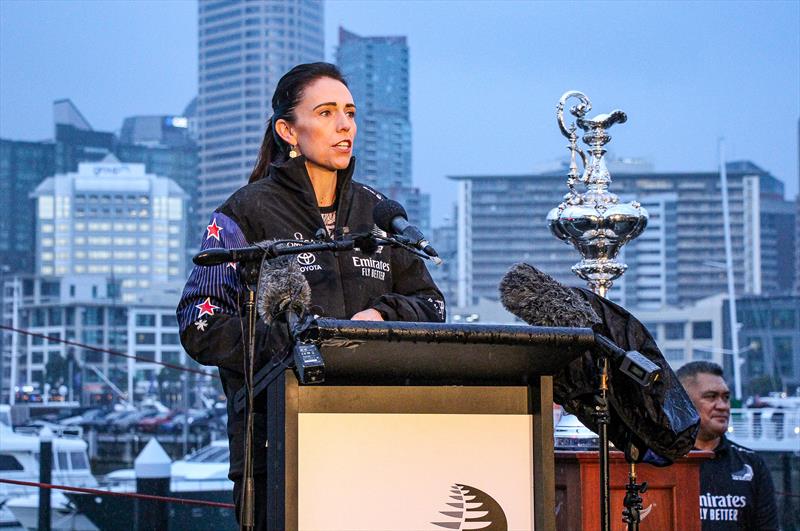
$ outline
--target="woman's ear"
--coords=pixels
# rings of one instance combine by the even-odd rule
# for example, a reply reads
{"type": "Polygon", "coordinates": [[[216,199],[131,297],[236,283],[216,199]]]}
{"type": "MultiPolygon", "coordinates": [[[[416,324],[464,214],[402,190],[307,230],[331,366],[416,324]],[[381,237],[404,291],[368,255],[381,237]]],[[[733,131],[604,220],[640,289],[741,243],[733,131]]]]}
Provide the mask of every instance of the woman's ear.
{"type": "Polygon", "coordinates": [[[295,131],[293,127],[284,119],[279,119],[275,124],[275,129],[277,133],[288,145],[293,146],[297,145],[297,136],[295,131]]]}

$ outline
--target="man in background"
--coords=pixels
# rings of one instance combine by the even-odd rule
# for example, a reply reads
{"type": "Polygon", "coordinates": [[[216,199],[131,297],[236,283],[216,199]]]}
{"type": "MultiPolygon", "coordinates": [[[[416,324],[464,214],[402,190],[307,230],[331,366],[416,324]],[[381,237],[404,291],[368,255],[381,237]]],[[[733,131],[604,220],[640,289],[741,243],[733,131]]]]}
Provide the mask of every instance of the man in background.
{"type": "Polygon", "coordinates": [[[722,367],[712,362],[696,361],[682,366],[676,373],[699,413],[700,425],[695,444],[695,449],[713,451],[715,455],[713,459],[704,461],[701,466],[700,483],[700,516],[703,531],[732,530],[778,530],[777,510],[773,485],[767,465],[755,452],[730,441],[725,436],[730,420],[730,391],[724,380],[722,367]]]}

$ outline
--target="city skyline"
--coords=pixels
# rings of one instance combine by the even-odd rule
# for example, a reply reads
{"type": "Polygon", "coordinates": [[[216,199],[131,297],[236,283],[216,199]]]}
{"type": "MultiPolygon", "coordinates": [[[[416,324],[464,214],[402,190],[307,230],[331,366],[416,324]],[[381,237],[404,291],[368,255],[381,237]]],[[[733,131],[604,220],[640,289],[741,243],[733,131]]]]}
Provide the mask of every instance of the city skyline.
{"type": "MultiPolygon", "coordinates": [[[[619,156],[650,158],[657,171],[715,171],[718,137],[725,136],[730,160],[748,158],[783,181],[790,199],[798,192],[797,143],[800,82],[800,4],[790,2],[718,4],[714,3],[593,3],[589,4],[450,2],[409,3],[336,1],[325,3],[325,57],[333,62],[338,26],[363,35],[406,35],[411,53],[410,82],[414,185],[431,194],[434,226],[450,213],[456,190],[447,175],[531,173],[548,161],[567,160],[564,142],[556,127],[553,110],[560,94],[569,89],[581,89],[593,100],[597,114],[619,107],[629,114],[629,122],[614,131],[611,152],[619,156]],[[582,26],[600,27],[613,21],[615,31],[600,32],[587,51],[582,26]]],[[[35,141],[52,137],[50,111],[53,99],[71,97],[97,130],[118,130],[125,116],[179,113],[197,92],[197,3],[190,1],[155,2],[3,2],[0,6],[0,137],[35,141]]]]}

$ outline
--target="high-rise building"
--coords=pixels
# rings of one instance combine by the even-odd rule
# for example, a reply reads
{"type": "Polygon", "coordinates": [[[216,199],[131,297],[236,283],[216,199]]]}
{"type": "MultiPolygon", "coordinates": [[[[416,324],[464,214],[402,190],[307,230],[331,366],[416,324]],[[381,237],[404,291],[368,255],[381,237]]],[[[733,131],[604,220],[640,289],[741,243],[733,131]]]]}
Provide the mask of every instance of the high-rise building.
{"type": "MultiPolygon", "coordinates": [[[[549,173],[537,175],[498,176],[451,176],[459,182],[458,241],[458,306],[466,306],[482,298],[498,299],[497,285],[508,267],[517,261],[528,261],[570,286],[584,284],[569,269],[581,259],[577,251],[552,236],[547,228],[545,219],[548,211],[560,203],[566,190],[564,173],[549,173]]],[[[621,197],[648,203],[662,201],[655,223],[660,234],[654,241],[665,250],[633,259],[640,272],[620,282],[626,284],[623,295],[657,304],[650,294],[660,292],[665,303],[687,304],[726,291],[726,274],[720,265],[725,259],[719,174],[714,172],[668,173],[625,173],[617,170],[611,189],[621,197]],[[654,267],[660,256],[667,261],[664,267],[654,267]],[[639,262],[644,259],[649,263],[643,271],[639,262]]],[[[794,213],[790,203],[783,200],[783,183],[748,161],[728,164],[728,179],[736,295],[778,293],[790,290],[794,269],[794,213]]],[[[652,236],[646,236],[633,247],[653,245],[652,236]]]]}
{"type": "Polygon", "coordinates": [[[113,152],[120,161],[144,164],[147,173],[167,177],[176,182],[189,197],[186,204],[185,221],[187,234],[184,261],[187,266],[199,248],[200,227],[204,227],[206,223],[203,216],[198,215],[199,196],[198,177],[197,173],[199,158],[197,146],[189,128],[189,119],[185,116],[160,115],[156,116],[137,116],[126,118],[123,123],[120,139],[113,152]]]}
{"type": "Polygon", "coordinates": [[[0,139],[0,210],[3,214],[0,218],[0,276],[11,273],[32,272],[34,267],[35,217],[34,201],[28,196],[45,177],[55,172],[55,145],[50,143],[15,141],[0,139]]]}
{"type": "Polygon", "coordinates": [[[99,163],[79,163],[77,172],[61,173],[45,179],[32,194],[36,199],[36,273],[43,276],[88,275],[107,275],[120,283],[122,303],[135,301],[138,294],[155,286],[183,280],[185,276],[184,251],[186,235],[186,212],[187,194],[172,180],[145,172],[145,164],[121,163],[112,154],[99,163]]]}
{"type": "MultiPolygon", "coordinates": [[[[54,102],[55,139],[39,142],[28,142],[0,139],[0,207],[5,214],[0,220],[0,273],[33,273],[35,263],[35,205],[31,193],[45,178],[60,173],[76,172],[80,162],[98,162],[113,153],[122,162],[144,163],[146,172],[173,179],[189,196],[186,218],[187,224],[196,218],[198,156],[196,147],[181,116],[137,117],[127,119],[123,125],[125,142],[117,139],[114,133],[95,131],[71,101],[65,99],[54,102]],[[159,127],[143,127],[148,123],[158,122],[159,127]]],[[[184,252],[184,261],[188,264],[190,255],[198,249],[196,223],[184,252]]]]}
{"type": "Polygon", "coordinates": [[[647,229],[638,237],[623,246],[620,258],[628,267],[624,275],[616,282],[608,296],[623,305],[641,309],[648,308],[661,308],[667,306],[678,306],[678,291],[671,288],[677,285],[678,254],[677,243],[677,194],[669,194],[649,196],[639,201],[649,214],[647,229]]]}
{"type": "Polygon", "coordinates": [[[411,221],[425,231],[430,229],[430,198],[412,185],[411,126],[409,112],[409,51],[405,36],[388,36],[362,37],[340,27],[337,54],[337,63],[347,81],[357,107],[356,118],[358,129],[354,152],[357,161],[354,178],[377,189],[404,205],[411,221]]]}
{"type": "Polygon", "coordinates": [[[197,120],[200,154],[200,217],[204,219],[234,191],[245,184],[256,160],[267,120],[272,115],[271,96],[280,77],[296,64],[324,60],[323,3],[316,0],[233,0],[222,1],[203,0],[198,3],[199,73],[199,91],[197,103],[197,120]]]}

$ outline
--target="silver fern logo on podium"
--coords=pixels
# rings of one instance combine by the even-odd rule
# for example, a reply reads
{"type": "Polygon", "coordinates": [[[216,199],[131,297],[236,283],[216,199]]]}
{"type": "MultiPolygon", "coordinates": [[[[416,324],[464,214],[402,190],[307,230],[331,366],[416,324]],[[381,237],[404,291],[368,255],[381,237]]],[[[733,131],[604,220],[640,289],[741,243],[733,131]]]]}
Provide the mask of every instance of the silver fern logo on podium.
{"type": "Polygon", "coordinates": [[[507,518],[502,508],[497,501],[484,491],[468,485],[460,484],[454,484],[451,488],[449,498],[454,500],[445,504],[453,509],[439,512],[451,520],[430,523],[445,529],[462,530],[508,531],[507,518]]]}

